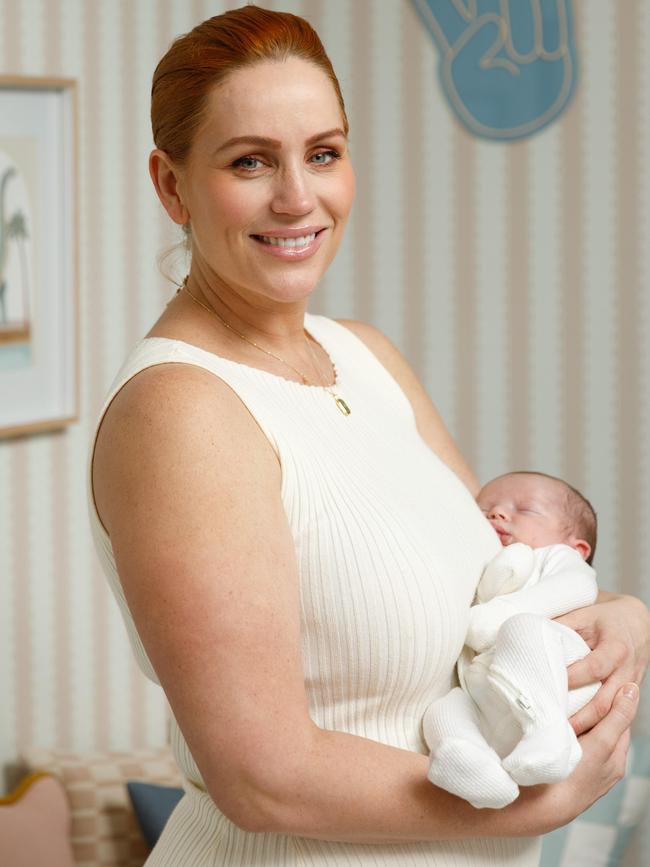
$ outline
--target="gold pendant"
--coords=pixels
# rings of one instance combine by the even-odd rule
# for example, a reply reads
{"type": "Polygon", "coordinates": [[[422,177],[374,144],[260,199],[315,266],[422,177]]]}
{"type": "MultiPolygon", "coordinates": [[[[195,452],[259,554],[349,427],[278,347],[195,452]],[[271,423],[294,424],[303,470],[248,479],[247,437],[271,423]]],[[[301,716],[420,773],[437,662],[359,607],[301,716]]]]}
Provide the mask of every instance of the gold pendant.
{"type": "Polygon", "coordinates": [[[341,413],[347,416],[351,414],[351,410],[343,398],[334,394],[333,395],[334,399],[337,406],[341,413]]]}

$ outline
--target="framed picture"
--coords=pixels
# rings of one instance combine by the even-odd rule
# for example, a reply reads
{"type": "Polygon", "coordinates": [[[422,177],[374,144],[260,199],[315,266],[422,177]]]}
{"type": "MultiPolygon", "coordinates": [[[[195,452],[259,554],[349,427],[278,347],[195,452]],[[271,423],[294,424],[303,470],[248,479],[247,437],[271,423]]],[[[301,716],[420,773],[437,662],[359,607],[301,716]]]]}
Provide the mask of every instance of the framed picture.
{"type": "Polygon", "coordinates": [[[0,77],[0,436],[4,437],[62,427],[78,418],[79,364],[77,257],[76,146],[76,82],[53,78],[0,77]]]}

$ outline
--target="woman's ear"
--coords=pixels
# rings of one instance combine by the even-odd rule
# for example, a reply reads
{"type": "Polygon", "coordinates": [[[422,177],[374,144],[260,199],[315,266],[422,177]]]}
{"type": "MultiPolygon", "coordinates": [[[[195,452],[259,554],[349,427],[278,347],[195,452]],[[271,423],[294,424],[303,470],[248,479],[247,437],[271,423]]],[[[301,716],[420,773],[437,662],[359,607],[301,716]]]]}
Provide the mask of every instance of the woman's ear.
{"type": "Polygon", "coordinates": [[[167,153],[158,149],[151,151],[149,159],[149,171],[157,194],[163,206],[172,220],[179,225],[184,225],[190,220],[190,215],[183,201],[179,187],[180,174],[178,169],[172,162],[167,153]]]}

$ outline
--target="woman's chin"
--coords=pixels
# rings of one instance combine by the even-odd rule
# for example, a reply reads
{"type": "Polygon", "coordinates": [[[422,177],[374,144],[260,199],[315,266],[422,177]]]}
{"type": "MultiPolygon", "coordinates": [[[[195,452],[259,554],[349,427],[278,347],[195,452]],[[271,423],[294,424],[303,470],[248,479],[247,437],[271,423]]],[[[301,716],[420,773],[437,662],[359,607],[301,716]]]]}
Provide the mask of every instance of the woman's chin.
{"type": "Polygon", "coordinates": [[[269,299],[281,303],[293,303],[306,302],[317,288],[322,274],[320,270],[317,275],[294,274],[282,275],[281,279],[269,281],[268,272],[257,284],[256,294],[262,294],[269,299]]]}

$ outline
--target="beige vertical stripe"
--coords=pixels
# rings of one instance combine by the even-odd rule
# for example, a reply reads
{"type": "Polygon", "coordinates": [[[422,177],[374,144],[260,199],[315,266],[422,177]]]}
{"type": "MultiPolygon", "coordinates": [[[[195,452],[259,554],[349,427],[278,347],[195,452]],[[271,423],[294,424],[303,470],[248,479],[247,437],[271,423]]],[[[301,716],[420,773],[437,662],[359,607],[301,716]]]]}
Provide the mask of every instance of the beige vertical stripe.
{"type": "Polygon", "coordinates": [[[454,227],[455,301],[455,355],[452,376],[456,384],[456,398],[455,427],[462,452],[471,466],[476,466],[478,461],[478,433],[476,421],[477,401],[476,377],[477,363],[477,324],[473,312],[477,304],[476,289],[476,276],[477,258],[475,229],[476,211],[475,194],[477,166],[476,161],[476,146],[470,134],[454,120],[453,143],[453,180],[455,191],[454,211],[451,217],[454,227]]]}
{"type": "Polygon", "coordinates": [[[562,232],[560,194],[558,187],[561,162],[561,121],[531,140],[528,149],[529,167],[529,349],[529,395],[530,417],[528,421],[530,448],[529,458],[530,466],[555,474],[560,468],[556,466],[560,452],[559,408],[558,404],[563,372],[560,367],[559,327],[562,305],[560,289],[560,275],[562,268],[560,236],[562,232]]]}
{"type": "MultiPolygon", "coordinates": [[[[454,179],[452,169],[455,138],[455,123],[439,85],[437,72],[438,52],[428,34],[424,29],[419,36],[423,54],[423,78],[417,87],[420,92],[419,104],[412,107],[422,117],[424,140],[425,162],[422,168],[422,205],[424,213],[423,231],[425,235],[424,258],[422,265],[422,278],[425,294],[425,306],[421,312],[426,333],[424,367],[418,370],[447,425],[455,432],[456,372],[454,368],[455,331],[454,326],[455,302],[455,276],[453,206],[455,199],[454,179]]],[[[405,160],[411,143],[404,137],[403,142],[407,149],[405,160]]],[[[404,206],[408,210],[408,199],[404,206]]]]}
{"type": "Polygon", "coordinates": [[[6,35],[3,41],[4,45],[3,70],[4,74],[17,74],[21,71],[20,60],[20,35],[21,29],[20,24],[21,14],[20,5],[13,0],[8,0],[4,5],[4,14],[2,24],[2,28],[6,35]]]}
{"type": "Polygon", "coordinates": [[[351,124],[350,145],[357,178],[357,192],[353,221],[350,227],[353,237],[355,253],[354,268],[354,317],[372,323],[375,311],[374,285],[375,277],[375,266],[372,241],[372,231],[375,214],[375,203],[374,186],[377,180],[371,133],[373,128],[372,113],[372,93],[374,85],[372,78],[372,46],[369,34],[372,5],[370,0],[356,0],[352,7],[351,22],[353,51],[349,115],[351,124]]]}
{"type": "MultiPolygon", "coordinates": [[[[618,140],[617,157],[618,175],[616,279],[619,301],[618,336],[619,370],[618,384],[619,412],[619,566],[624,589],[634,589],[641,566],[638,557],[640,532],[647,527],[647,515],[641,520],[641,492],[639,486],[639,469],[643,457],[638,435],[642,429],[641,406],[641,387],[640,355],[641,343],[639,312],[643,302],[641,281],[641,213],[638,192],[639,178],[642,174],[641,156],[639,151],[640,45],[638,22],[640,15],[639,0],[616,4],[618,52],[615,68],[617,73],[618,140]]],[[[644,240],[648,244],[647,225],[644,240]]]]}
{"type": "Polygon", "coordinates": [[[136,70],[136,54],[138,47],[136,41],[136,16],[134,4],[124,4],[121,19],[122,67],[122,110],[124,135],[121,143],[123,168],[120,180],[122,191],[121,199],[125,206],[122,210],[124,225],[124,245],[122,253],[126,275],[126,283],[124,295],[125,313],[125,345],[132,346],[140,336],[138,293],[142,291],[137,281],[138,270],[138,250],[140,249],[141,229],[139,222],[135,217],[136,211],[133,207],[126,206],[130,201],[132,191],[137,189],[139,175],[143,168],[135,157],[138,152],[136,141],[140,119],[136,113],[137,108],[136,91],[134,85],[136,70]]]}
{"type": "Polygon", "coordinates": [[[572,102],[563,116],[561,151],[561,214],[563,222],[560,238],[562,267],[560,288],[562,303],[562,314],[560,318],[562,362],[560,368],[563,373],[560,407],[561,443],[563,447],[563,457],[561,464],[561,475],[581,489],[586,483],[585,456],[586,434],[583,402],[586,384],[584,367],[585,339],[583,310],[586,302],[584,280],[585,235],[584,230],[583,149],[584,122],[582,92],[578,87],[572,102]]]}
{"type": "Polygon", "coordinates": [[[64,747],[69,746],[69,738],[73,725],[71,716],[73,705],[71,700],[75,687],[70,678],[70,665],[73,651],[69,612],[73,602],[70,591],[70,576],[71,572],[70,541],[71,525],[67,482],[70,477],[70,443],[65,433],[58,432],[52,436],[50,485],[56,497],[55,507],[52,511],[52,545],[54,588],[53,603],[55,646],[53,650],[55,655],[54,667],[56,682],[55,686],[56,712],[55,737],[58,745],[64,747]]]}
{"type": "Polygon", "coordinates": [[[34,663],[30,632],[32,600],[30,594],[29,502],[27,495],[27,482],[30,439],[12,442],[13,454],[10,469],[10,489],[12,493],[13,531],[13,544],[14,558],[12,572],[15,584],[14,606],[15,646],[14,692],[16,705],[14,713],[15,743],[18,750],[31,743],[33,727],[33,707],[32,672],[34,663]]]}
{"type": "Polygon", "coordinates": [[[423,196],[422,169],[428,150],[425,140],[424,120],[420,109],[421,101],[419,84],[425,76],[426,67],[423,54],[423,45],[420,35],[421,24],[411,4],[404,9],[402,36],[402,71],[403,141],[409,157],[403,161],[403,227],[402,232],[404,239],[403,271],[401,296],[405,308],[403,317],[404,329],[404,347],[407,357],[416,369],[423,370],[426,357],[426,293],[427,281],[424,273],[426,226],[423,196]]]}
{"type": "Polygon", "coordinates": [[[619,471],[618,464],[618,372],[617,357],[616,212],[618,176],[617,161],[617,77],[613,74],[617,61],[616,5],[600,1],[598,14],[585,15],[586,5],[580,4],[578,37],[580,46],[579,97],[583,119],[583,146],[580,157],[580,165],[583,175],[584,286],[587,300],[581,314],[585,324],[584,362],[585,370],[585,464],[588,496],[593,499],[601,523],[596,564],[604,589],[615,589],[619,575],[617,530],[619,507],[617,496],[619,471]]]}
{"type": "MultiPolygon", "coordinates": [[[[195,23],[193,26],[202,22],[205,18],[204,12],[204,8],[202,0],[192,0],[191,4],[192,14],[192,18],[195,23]]],[[[221,10],[216,10],[214,14],[218,14],[221,10]]],[[[265,5],[261,3],[260,5],[265,5]]]]}
{"type": "Polygon", "coordinates": [[[44,3],[44,15],[45,51],[44,62],[46,74],[56,76],[62,74],[61,65],[61,2],[50,2],[44,3]]]}
{"type": "Polygon", "coordinates": [[[508,454],[512,469],[524,469],[528,467],[530,456],[530,433],[529,428],[531,411],[529,363],[530,338],[529,331],[529,215],[530,205],[529,182],[529,143],[525,141],[508,144],[508,163],[507,258],[508,266],[505,278],[507,282],[508,336],[508,366],[507,375],[510,387],[509,400],[509,433],[508,454]]]}

